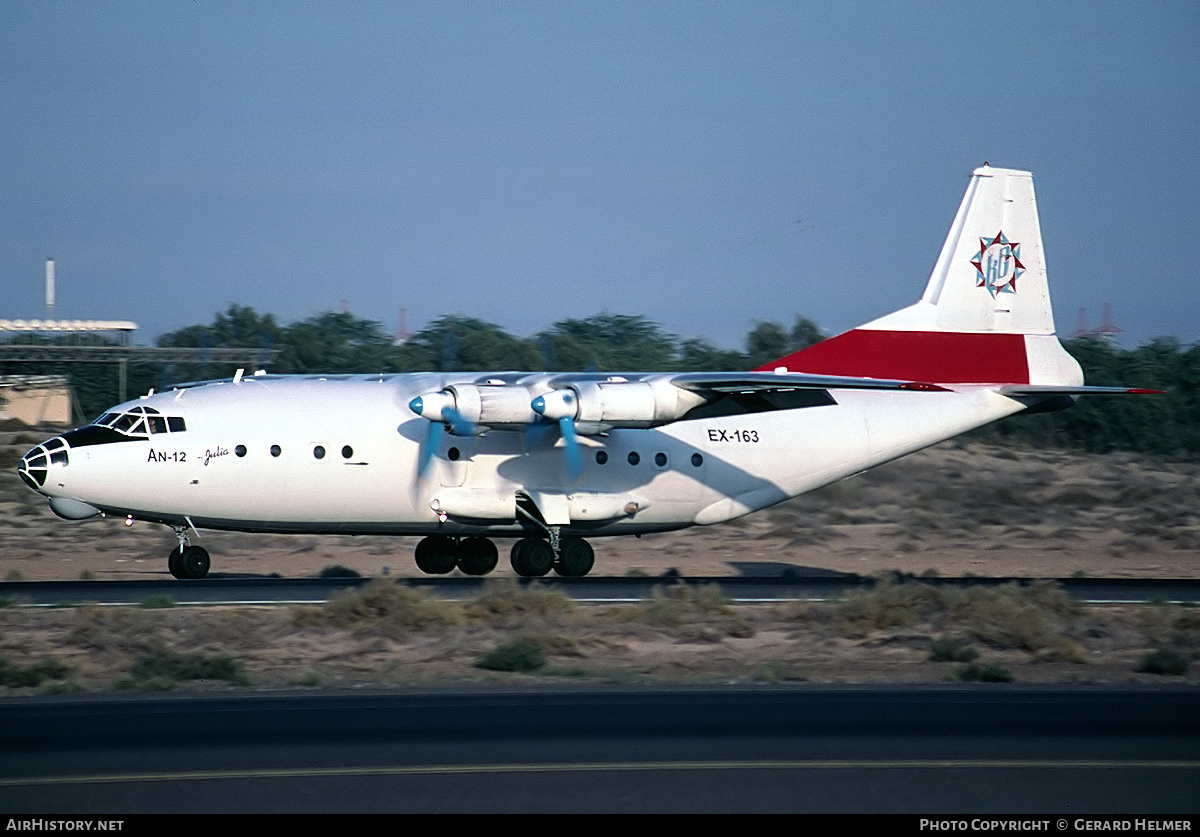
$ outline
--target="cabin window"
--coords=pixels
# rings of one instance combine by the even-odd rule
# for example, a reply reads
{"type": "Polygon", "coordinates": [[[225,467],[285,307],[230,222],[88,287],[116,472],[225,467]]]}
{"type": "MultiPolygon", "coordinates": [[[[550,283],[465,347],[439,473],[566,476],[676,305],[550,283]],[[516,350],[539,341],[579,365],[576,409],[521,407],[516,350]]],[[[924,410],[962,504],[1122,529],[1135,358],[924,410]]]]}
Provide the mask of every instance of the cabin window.
{"type": "Polygon", "coordinates": [[[322,446],[318,445],[314,448],[313,453],[314,457],[319,460],[324,458],[326,453],[325,448],[322,446]]]}
{"type": "Polygon", "coordinates": [[[636,452],[629,452],[627,459],[629,464],[635,466],[639,464],[640,460],[640,455],[636,452]]]}
{"type": "Polygon", "coordinates": [[[596,452],[595,456],[595,460],[597,464],[602,465],[606,464],[608,460],[608,455],[605,451],[601,450],[596,452]]]}
{"type": "Polygon", "coordinates": [[[240,458],[245,456],[247,452],[247,449],[245,445],[240,444],[235,447],[235,455],[240,458]]]}
{"type": "Polygon", "coordinates": [[[281,454],[281,449],[279,445],[272,445],[270,449],[270,454],[274,457],[279,457],[281,454]]]}
{"type": "Polygon", "coordinates": [[[659,452],[655,454],[655,462],[658,467],[663,467],[667,465],[668,459],[667,455],[663,452],[659,452]]]}
{"type": "Polygon", "coordinates": [[[348,445],[344,445],[341,450],[341,454],[344,459],[350,459],[353,455],[353,448],[348,445]]]}
{"type": "Polygon", "coordinates": [[[460,450],[456,447],[452,447],[448,450],[447,455],[448,459],[452,461],[457,461],[460,457],[460,450]]]}
{"type": "Polygon", "coordinates": [[[696,467],[700,467],[703,463],[703,456],[699,453],[693,453],[691,457],[691,461],[692,465],[696,467]]]}

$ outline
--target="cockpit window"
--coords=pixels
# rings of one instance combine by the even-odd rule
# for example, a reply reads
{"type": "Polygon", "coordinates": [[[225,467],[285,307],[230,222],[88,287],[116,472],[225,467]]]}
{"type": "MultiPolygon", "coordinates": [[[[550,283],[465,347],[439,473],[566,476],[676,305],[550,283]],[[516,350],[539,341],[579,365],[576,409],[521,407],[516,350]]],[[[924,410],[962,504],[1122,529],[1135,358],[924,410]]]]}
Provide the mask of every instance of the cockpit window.
{"type": "Polygon", "coordinates": [[[126,412],[109,412],[100,416],[93,424],[110,428],[130,437],[145,437],[150,434],[177,433],[186,431],[186,425],[182,417],[174,416],[163,416],[154,408],[139,405],[126,412]]]}
{"type": "Polygon", "coordinates": [[[112,428],[122,432],[130,433],[134,425],[138,420],[138,417],[130,414],[119,415],[116,421],[111,424],[112,428]]]}

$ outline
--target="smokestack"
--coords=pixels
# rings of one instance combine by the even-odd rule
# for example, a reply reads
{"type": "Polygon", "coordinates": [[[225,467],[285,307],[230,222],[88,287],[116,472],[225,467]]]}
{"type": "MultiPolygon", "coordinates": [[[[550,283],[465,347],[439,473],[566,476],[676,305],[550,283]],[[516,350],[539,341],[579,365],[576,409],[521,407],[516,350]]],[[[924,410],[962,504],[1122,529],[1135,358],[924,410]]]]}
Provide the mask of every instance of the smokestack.
{"type": "Polygon", "coordinates": [[[46,265],[46,297],[47,319],[53,319],[55,303],[55,264],[53,258],[47,258],[46,265]]]}

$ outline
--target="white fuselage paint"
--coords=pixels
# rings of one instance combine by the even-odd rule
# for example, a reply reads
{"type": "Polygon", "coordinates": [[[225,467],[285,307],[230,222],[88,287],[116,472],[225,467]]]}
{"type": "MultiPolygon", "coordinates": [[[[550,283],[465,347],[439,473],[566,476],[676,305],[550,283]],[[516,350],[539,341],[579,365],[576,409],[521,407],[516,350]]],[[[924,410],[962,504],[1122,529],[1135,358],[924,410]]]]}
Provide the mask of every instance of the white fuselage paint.
{"type": "Polygon", "coordinates": [[[366,534],[524,534],[515,512],[518,491],[530,495],[568,532],[590,535],[638,534],[722,522],[820,487],[1022,409],[1022,405],[985,387],[961,387],[942,392],[831,390],[837,404],[676,422],[652,429],[615,429],[603,436],[580,437],[583,471],[572,480],[558,426],[549,423],[523,432],[491,429],[481,436],[441,435],[430,468],[418,475],[421,450],[429,438],[430,423],[408,409],[411,398],[457,381],[479,380],[479,375],[416,374],[317,378],[243,378],[150,395],[113,409],[143,405],[186,420],[187,432],[155,434],[144,439],[70,448],[68,465],[51,466],[43,493],[92,505],[106,513],[181,525],[249,531],[366,534]]]}

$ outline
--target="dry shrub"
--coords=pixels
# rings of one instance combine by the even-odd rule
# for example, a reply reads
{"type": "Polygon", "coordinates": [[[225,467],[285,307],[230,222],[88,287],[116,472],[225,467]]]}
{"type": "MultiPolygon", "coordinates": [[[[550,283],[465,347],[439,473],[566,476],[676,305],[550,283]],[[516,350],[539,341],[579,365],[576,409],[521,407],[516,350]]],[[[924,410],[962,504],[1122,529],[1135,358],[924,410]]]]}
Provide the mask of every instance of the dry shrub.
{"type": "Polygon", "coordinates": [[[1056,633],[1054,623],[1034,604],[996,590],[968,591],[958,610],[958,618],[973,637],[991,647],[1001,649],[1012,648],[1035,651],[1045,648],[1054,642],[1056,633]]]}
{"type": "Polygon", "coordinates": [[[782,611],[786,619],[830,626],[842,637],[863,638],[876,632],[899,628],[924,630],[932,634],[961,634],[996,648],[1018,649],[1038,654],[1042,659],[1058,659],[1075,662],[1082,659],[1080,646],[1066,636],[1083,608],[1052,583],[1038,582],[1027,587],[1011,584],[995,587],[937,587],[919,582],[879,583],[874,589],[852,595],[839,602],[798,604],[782,611]]]}
{"type": "Polygon", "coordinates": [[[716,584],[698,586],[684,585],[661,586],[654,588],[650,597],[638,603],[627,615],[627,619],[658,627],[666,628],[681,637],[689,640],[718,641],[726,637],[748,637],[754,634],[753,628],[738,614],[716,584]]]}
{"type": "Polygon", "coordinates": [[[318,608],[295,608],[292,623],[302,627],[325,624],[360,632],[370,632],[392,637],[401,636],[435,626],[454,625],[462,622],[461,608],[458,604],[437,599],[427,593],[398,583],[376,579],[359,589],[342,593],[318,608]]]}
{"type": "Polygon", "coordinates": [[[1078,648],[1064,635],[1082,610],[1081,604],[1070,598],[1059,586],[1049,582],[1036,582],[1027,588],[1013,583],[992,588],[974,587],[954,591],[952,618],[965,626],[976,639],[996,648],[1009,648],[1041,653],[1041,657],[1077,661],[1079,657],[1078,648]]]}
{"type": "Polygon", "coordinates": [[[164,630],[163,623],[156,613],[129,607],[103,607],[90,604],[75,608],[76,621],[67,636],[71,644],[84,648],[113,651],[144,651],[161,643],[164,630]]]}
{"type": "Polygon", "coordinates": [[[1180,609],[1175,619],[1174,626],[1178,631],[1189,631],[1200,632],[1200,608],[1190,607],[1185,607],[1180,609]]]}
{"type": "Polygon", "coordinates": [[[576,611],[576,604],[565,594],[536,585],[522,586],[513,578],[500,578],[489,581],[478,596],[464,604],[463,611],[468,619],[490,623],[502,623],[509,620],[545,619],[570,615],[576,611]]]}
{"type": "Polygon", "coordinates": [[[243,650],[269,646],[287,626],[279,613],[268,607],[260,608],[240,608],[214,613],[197,614],[186,622],[186,646],[192,648],[210,647],[210,648],[243,650]]]}
{"type": "Polygon", "coordinates": [[[842,635],[849,637],[862,637],[876,631],[934,621],[947,610],[946,590],[925,584],[913,583],[888,583],[878,585],[872,590],[854,594],[842,601],[831,604],[833,620],[842,635]]]}

